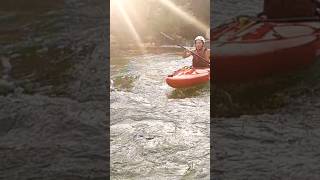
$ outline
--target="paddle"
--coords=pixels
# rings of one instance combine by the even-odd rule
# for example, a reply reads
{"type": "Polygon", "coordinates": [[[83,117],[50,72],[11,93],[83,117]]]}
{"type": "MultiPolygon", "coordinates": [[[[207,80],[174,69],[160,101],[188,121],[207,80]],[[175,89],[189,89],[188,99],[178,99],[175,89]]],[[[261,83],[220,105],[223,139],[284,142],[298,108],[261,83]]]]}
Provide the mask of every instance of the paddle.
{"type": "MultiPolygon", "coordinates": [[[[200,60],[201,60],[209,65],[210,65],[210,61],[209,63],[206,59],[195,53],[183,46],[179,44],[176,45],[190,52],[191,54],[196,56],[200,58],[200,60]]],[[[175,41],[175,39],[166,34],[162,32],[160,32],[163,36],[173,41],[175,41]]]]}

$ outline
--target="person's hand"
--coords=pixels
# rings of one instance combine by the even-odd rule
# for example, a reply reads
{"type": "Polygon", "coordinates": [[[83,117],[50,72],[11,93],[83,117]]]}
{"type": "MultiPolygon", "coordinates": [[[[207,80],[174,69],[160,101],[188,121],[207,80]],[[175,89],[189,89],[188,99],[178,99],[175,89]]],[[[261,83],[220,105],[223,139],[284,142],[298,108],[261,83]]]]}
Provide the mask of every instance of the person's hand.
{"type": "Polygon", "coordinates": [[[186,52],[190,53],[192,51],[190,49],[186,48],[185,51],[186,52]]]}
{"type": "Polygon", "coordinates": [[[191,54],[191,50],[187,49],[183,51],[185,52],[184,53],[183,57],[186,58],[190,56],[191,54]]]}

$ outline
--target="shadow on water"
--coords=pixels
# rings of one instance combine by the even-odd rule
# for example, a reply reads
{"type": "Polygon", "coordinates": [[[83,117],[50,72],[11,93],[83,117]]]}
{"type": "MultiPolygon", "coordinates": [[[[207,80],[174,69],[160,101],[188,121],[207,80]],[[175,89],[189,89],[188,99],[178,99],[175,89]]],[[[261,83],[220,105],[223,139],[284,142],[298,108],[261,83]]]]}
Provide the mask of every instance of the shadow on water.
{"type": "Polygon", "coordinates": [[[133,72],[135,72],[130,66],[130,57],[113,57],[110,59],[111,69],[110,67],[111,73],[111,89],[115,89],[121,91],[131,91],[134,86],[134,82],[140,77],[138,75],[133,72]]]}
{"type": "Polygon", "coordinates": [[[206,92],[210,91],[210,84],[208,83],[206,84],[204,84],[188,88],[185,88],[175,89],[169,93],[168,92],[168,96],[167,94],[168,99],[178,99],[191,98],[200,96],[206,92]]]}
{"type": "Polygon", "coordinates": [[[10,60],[14,68],[11,72],[11,78],[19,84],[25,91],[25,93],[32,94],[35,92],[47,93],[52,94],[63,94],[65,88],[64,86],[68,84],[68,74],[72,64],[68,58],[71,52],[68,52],[68,50],[62,50],[52,48],[54,49],[49,49],[46,53],[42,54],[34,53],[31,52],[28,56],[10,60]],[[51,57],[49,59],[45,57],[51,57]]]}
{"type": "Polygon", "coordinates": [[[130,91],[134,86],[134,82],[138,79],[138,76],[133,74],[128,73],[126,74],[119,74],[113,77],[112,87],[118,90],[126,91],[130,91]]]}

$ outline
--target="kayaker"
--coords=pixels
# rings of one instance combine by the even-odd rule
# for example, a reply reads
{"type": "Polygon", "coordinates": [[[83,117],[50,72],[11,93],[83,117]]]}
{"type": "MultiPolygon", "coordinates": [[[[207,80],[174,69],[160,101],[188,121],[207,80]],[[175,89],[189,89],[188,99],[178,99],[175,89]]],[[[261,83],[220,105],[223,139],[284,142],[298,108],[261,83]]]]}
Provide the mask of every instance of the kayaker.
{"type": "MultiPolygon", "coordinates": [[[[192,51],[194,53],[200,56],[200,57],[193,55],[192,66],[196,68],[203,67],[210,67],[209,63],[210,61],[210,49],[206,48],[205,45],[205,38],[202,36],[197,36],[194,41],[196,49],[192,51]],[[204,58],[199,58],[202,57],[204,58]],[[207,62],[204,61],[206,60],[207,62]]],[[[187,51],[184,51],[183,57],[186,58],[192,55],[192,53],[191,52],[186,50],[187,51]]]]}

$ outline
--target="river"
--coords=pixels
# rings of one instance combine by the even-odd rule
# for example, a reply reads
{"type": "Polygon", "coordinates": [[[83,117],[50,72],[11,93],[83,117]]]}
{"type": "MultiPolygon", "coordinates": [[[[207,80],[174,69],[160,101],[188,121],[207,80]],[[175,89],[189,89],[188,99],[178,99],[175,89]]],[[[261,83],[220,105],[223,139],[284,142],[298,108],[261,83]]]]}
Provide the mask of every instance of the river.
{"type": "MultiPolygon", "coordinates": [[[[143,55],[125,54],[110,58],[110,77],[112,81],[110,92],[111,132],[111,174],[114,179],[209,179],[211,155],[211,175],[217,179],[304,179],[320,179],[319,154],[320,126],[319,122],[320,94],[319,75],[315,74],[314,79],[307,79],[286,90],[294,92],[288,99],[288,105],[281,108],[250,115],[244,114],[233,117],[218,117],[209,119],[210,104],[219,103],[216,99],[210,99],[210,85],[184,90],[174,90],[165,84],[164,77],[180,67],[191,64],[191,59],[182,59],[178,54],[180,48],[163,53],[150,52],[143,55]],[[213,147],[210,155],[210,139],[213,147]]],[[[106,85],[109,60],[105,52],[108,48],[105,31],[108,17],[102,7],[107,7],[104,1],[89,1],[83,0],[46,2],[37,0],[31,0],[24,4],[19,0],[13,0],[2,5],[0,9],[1,68],[0,91],[0,179],[104,179],[109,172],[107,164],[108,155],[106,110],[108,95],[106,85]]],[[[261,11],[261,1],[218,0],[214,2],[212,25],[215,26],[237,15],[243,14],[252,15],[261,11]]],[[[319,68],[315,67],[315,72],[319,72],[319,68]]]]}
{"type": "MultiPolygon", "coordinates": [[[[111,170],[112,176],[116,179],[178,179],[190,177],[208,179],[209,175],[210,158],[209,129],[210,93],[209,83],[203,86],[181,90],[177,90],[170,87],[165,83],[164,78],[169,74],[181,67],[186,66],[191,64],[191,58],[184,59],[175,53],[163,53],[159,54],[148,54],[130,57],[111,57],[111,78],[113,85],[110,97],[111,121],[111,170]]],[[[177,48],[176,52],[183,51],[177,48]]]]}
{"type": "Polygon", "coordinates": [[[108,162],[107,125],[106,112],[108,95],[105,84],[108,61],[105,52],[108,43],[104,37],[108,17],[102,7],[107,7],[105,1],[46,1],[33,0],[27,1],[13,0],[0,3],[0,43],[1,47],[0,54],[0,71],[1,75],[0,84],[0,179],[105,179],[109,171],[107,167],[108,162]]]}

